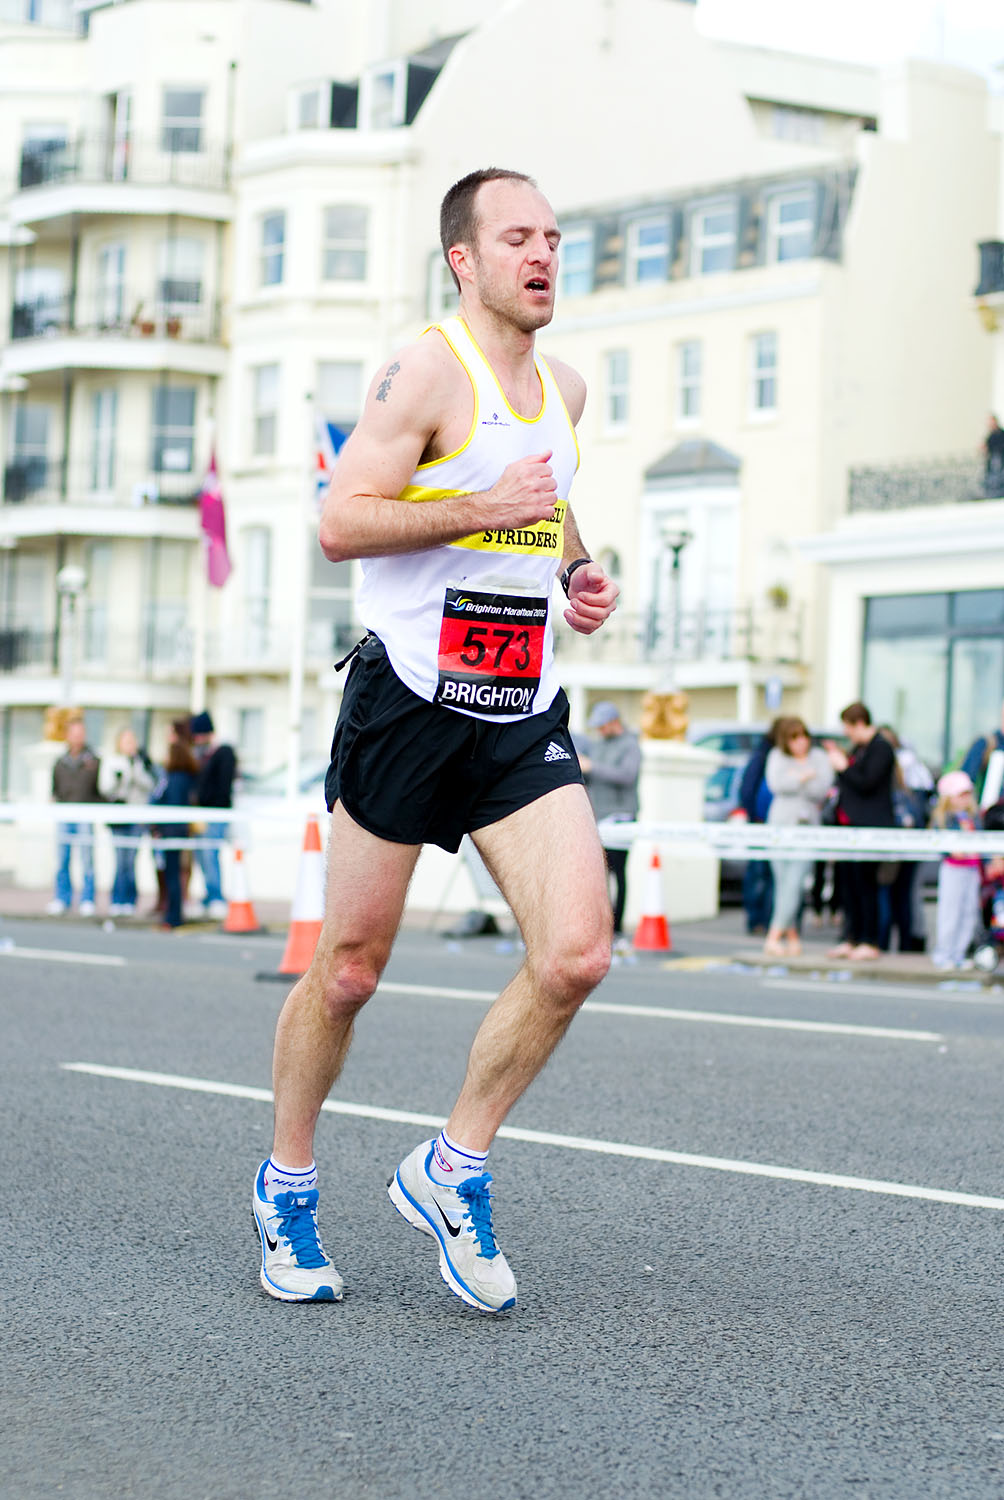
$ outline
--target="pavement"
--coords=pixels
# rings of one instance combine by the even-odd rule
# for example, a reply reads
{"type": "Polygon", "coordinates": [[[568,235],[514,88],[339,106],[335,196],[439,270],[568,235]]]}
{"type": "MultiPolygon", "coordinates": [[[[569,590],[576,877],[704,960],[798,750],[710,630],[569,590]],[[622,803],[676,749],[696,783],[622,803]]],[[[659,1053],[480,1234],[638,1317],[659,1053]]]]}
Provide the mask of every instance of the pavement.
{"type": "MultiPolygon", "coordinates": [[[[828,958],[826,951],[838,942],[838,929],[807,914],[803,920],[802,955],[779,958],[763,954],[762,938],[748,935],[741,906],[725,905],[711,918],[679,924],[670,921],[671,951],[663,956],[669,961],[690,966],[727,960],[757,969],[815,976],[822,972],[844,979],[853,977],[956,987],[960,984],[995,989],[1002,981],[995,975],[982,975],[971,971],[948,975],[935,969],[927,953],[888,953],[873,961],[853,962],[828,958]]],[[[0,921],[3,917],[51,921],[45,910],[52,893],[15,887],[0,876],[0,921]]],[[[444,934],[461,922],[461,915],[408,909],[402,926],[407,930],[444,934]]],[[[263,929],[270,932],[286,932],[290,918],[290,902],[254,901],[254,911],[263,929]]],[[[82,918],[72,911],[58,920],[69,928],[78,925],[101,927],[110,920],[105,899],[99,896],[94,917],[82,918]]],[[[157,927],[160,919],[147,902],[136,917],[114,919],[116,928],[139,930],[157,927]]],[[[180,932],[219,931],[221,924],[205,917],[193,906],[180,932]]],[[[934,902],[925,903],[930,948],[934,925],[934,902]]]]}
{"type": "Polygon", "coordinates": [[[399,1160],[442,1119],[458,1087],[473,1032],[520,959],[510,937],[453,940],[417,927],[403,932],[317,1129],[322,1235],[347,1284],[344,1303],[289,1308],[261,1294],[249,1193],[270,1137],[270,1044],[283,987],[255,982],[281,955],[283,933],[232,938],[195,925],[170,935],[129,925],[5,916],[0,921],[0,1115],[7,1157],[0,1500],[440,1500],[470,1493],[503,1500],[992,1500],[1004,1496],[1004,1375],[1000,1358],[1002,1193],[1000,1119],[1004,1010],[981,990],[763,970],[748,963],[740,913],[678,928],[672,955],[622,954],[492,1148],[496,1231],[519,1282],[518,1308],[494,1319],[465,1308],[440,1282],[434,1246],[395,1216],[383,1186],[399,1160]]]}

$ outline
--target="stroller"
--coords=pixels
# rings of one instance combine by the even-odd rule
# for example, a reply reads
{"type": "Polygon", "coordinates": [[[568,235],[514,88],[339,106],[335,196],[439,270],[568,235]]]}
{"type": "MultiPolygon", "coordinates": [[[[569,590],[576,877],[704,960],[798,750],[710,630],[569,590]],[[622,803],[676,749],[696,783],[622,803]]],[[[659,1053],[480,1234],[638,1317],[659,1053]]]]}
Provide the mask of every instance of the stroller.
{"type": "MultiPolygon", "coordinates": [[[[973,963],[977,969],[988,974],[998,969],[1004,949],[1004,870],[998,874],[985,874],[981,890],[982,926],[975,939],[973,951],[973,963]]],[[[982,819],[984,830],[991,832],[1004,832],[1004,801],[1000,801],[985,810],[982,819]]],[[[995,864],[1004,865],[1004,860],[988,862],[989,869],[995,864]]]]}

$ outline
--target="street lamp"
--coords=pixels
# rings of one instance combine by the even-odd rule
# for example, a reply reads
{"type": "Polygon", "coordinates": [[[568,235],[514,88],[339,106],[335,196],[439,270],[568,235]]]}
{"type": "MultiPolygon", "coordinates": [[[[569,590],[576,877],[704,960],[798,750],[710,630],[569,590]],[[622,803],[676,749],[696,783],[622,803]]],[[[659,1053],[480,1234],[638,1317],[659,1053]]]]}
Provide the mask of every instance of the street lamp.
{"type": "Polygon", "coordinates": [[[87,583],[87,577],[82,567],[70,564],[61,568],[56,577],[57,588],[60,598],[60,661],[62,681],[62,699],[65,707],[72,707],[75,682],[77,615],[77,602],[87,583]]]}
{"type": "Polygon", "coordinates": [[[667,688],[673,688],[674,665],[680,642],[681,592],[681,556],[685,547],[693,538],[693,534],[685,530],[667,528],[662,531],[662,541],[665,548],[671,553],[669,615],[670,624],[669,645],[667,657],[667,688]]]}

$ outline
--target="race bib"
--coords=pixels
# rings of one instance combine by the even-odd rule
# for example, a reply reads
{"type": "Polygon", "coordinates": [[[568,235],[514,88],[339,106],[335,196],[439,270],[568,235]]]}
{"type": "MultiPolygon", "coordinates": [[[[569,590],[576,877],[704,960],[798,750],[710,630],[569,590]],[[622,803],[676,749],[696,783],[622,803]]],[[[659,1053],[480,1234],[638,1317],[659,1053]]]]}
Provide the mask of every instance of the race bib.
{"type": "Polygon", "coordinates": [[[446,589],[438,653],[439,683],[433,702],[472,713],[509,716],[530,713],[541,676],[548,606],[547,598],[515,594],[474,592],[451,586],[446,589]]]}

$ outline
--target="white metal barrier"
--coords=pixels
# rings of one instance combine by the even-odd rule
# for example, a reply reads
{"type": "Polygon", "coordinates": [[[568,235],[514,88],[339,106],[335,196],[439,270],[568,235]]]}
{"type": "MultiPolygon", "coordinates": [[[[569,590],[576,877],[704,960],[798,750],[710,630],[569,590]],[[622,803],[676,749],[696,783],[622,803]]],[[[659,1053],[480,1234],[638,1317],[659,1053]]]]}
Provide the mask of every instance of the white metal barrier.
{"type": "Polygon", "coordinates": [[[601,841],[607,848],[630,848],[638,841],[680,846],[674,851],[684,858],[693,853],[713,852],[719,857],[766,859],[822,859],[855,862],[928,861],[949,853],[982,858],[1004,857],[1004,833],[901,829],[853,828],[837,826],[783,826],[736,821],[687,823],[620,822],[608,819],[600,824],[601,841]]]}

